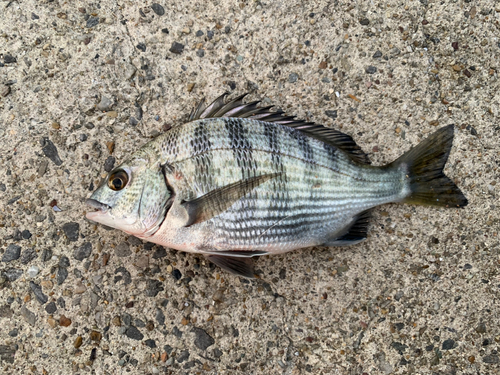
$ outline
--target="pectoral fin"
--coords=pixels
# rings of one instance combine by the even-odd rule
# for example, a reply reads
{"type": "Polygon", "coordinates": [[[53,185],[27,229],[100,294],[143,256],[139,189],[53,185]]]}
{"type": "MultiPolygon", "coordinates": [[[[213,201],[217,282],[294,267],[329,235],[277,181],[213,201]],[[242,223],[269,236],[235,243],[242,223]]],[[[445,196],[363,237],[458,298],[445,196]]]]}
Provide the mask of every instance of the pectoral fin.
{"type": "Polygon", "coordinates": [[[254,278],[254,265],[253,258],[249,257],[235,257],[229,256],[215,255],[209,254],[211,255],[205,255],[206,259],[207,259],[221,268],[233,274],[247,278],[254,278]]]}
{"type": "Polygon", "coordinates": [[[189,226],[206,221],[223,213],[237,201],[261,184],[273,178],[277,177],[281,173],[274,173],[254,177],[242,180],[214,190],[200,197],[190,201],[186,201],[180,204],[186,211],[188,217],[185,226],[189,226]]]}

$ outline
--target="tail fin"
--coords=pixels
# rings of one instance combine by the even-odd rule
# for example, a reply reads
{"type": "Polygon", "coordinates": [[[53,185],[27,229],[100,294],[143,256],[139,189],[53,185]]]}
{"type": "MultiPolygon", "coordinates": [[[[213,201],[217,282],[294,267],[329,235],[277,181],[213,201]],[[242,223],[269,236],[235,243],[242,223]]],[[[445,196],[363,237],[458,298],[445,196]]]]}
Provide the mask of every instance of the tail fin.
{"type": "Polygon", "coordinates": [[[440,129],[392,163],[389,166],[406,169],[406,176],[408,184],[409,192],[406,198],[402,200],[403,203],[438,206],[449,207],[463,207],[467,205],[468,201],[460,190],[449,178],[444,175],[443,170],[448,158],[452,145],[454,134],[454,125],[450,125],[440,129]]]}

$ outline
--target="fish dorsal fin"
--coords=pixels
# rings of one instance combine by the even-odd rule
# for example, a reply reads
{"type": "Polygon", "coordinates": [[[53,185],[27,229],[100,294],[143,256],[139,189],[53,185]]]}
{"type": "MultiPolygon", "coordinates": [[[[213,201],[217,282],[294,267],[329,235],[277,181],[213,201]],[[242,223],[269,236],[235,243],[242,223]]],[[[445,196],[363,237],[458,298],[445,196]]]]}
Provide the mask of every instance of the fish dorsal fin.
{"type": "Polygon", "coordinates": [[[247,93],[239,96],[225,103],[228,93],[224,93],[209,105],[205,108],[204,99],[191,111],[188,122],[200,119],[219,117],[236,117],[245,118],[267,122],[271,122],[287,126],[296,129],[309,136],[331,145],[347,153],[352,160],[362,164],[370,164],[369,158],[354,141],[350,136],[338,131],[315,123],[302,120],[298,120],[293,116],[287,116],[282,110],[273,111],[269,110],[274,106],[259,107],[260,100],[244,104],[243,100],[247,93]]]}
{"type": "Polygon", "coordinates": [[[347,153],[352,160],[362,164],[371,164],[367,154],[356,144],[352,137],[339,131],[320,125],[313,123],[308,123],[304,122],[303,124],[295,124],[287,125],[305,133],[310,136],[333,146],[347,153]]]}

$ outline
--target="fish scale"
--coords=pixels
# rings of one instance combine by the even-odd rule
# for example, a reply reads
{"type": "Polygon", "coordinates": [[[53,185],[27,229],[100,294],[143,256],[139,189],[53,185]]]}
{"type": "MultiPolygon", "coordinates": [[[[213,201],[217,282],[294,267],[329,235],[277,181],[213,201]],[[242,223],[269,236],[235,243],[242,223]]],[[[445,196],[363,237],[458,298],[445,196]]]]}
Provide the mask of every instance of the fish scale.
{"type": "Polygon", "coordinates": [[[188,123],[173,128],[148,143],[112,171],[86,202],[98,211],[86,213],[88,218],[152,242],[183,251],[201,253],[208,259],[226,270],[245,277],[253,277],[251,257],[285,252],[314,245],[336,246],[353,245],[367,238],[370,208],[389,202],[398,202],[446,207],[464,207],[468,202],[459,189],[443,172],[452,145],[454,130],[453,125],[440,129],[391,164],[379,167],[371,166],[368,158],[349,136],[338,131],[276,112],[269,111],[269,107],[259,108],[256,102],[243,104],[243,95],[226,103],[224,94],[207,107],[201,102],[191,114],[188,123]]]}

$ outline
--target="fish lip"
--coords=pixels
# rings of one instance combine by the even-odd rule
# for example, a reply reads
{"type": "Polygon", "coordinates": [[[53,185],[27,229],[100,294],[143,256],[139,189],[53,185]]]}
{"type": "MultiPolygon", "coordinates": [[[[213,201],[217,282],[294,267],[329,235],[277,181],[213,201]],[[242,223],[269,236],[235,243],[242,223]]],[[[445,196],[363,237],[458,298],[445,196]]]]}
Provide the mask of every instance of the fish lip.
{"type": "Polygon", "coordinates": [[[108,205],[100,202],[94,199],[88,198],[85,203],[89,206],[98,210],[103,213],[106,212],[112,208],[108,205]]]}

